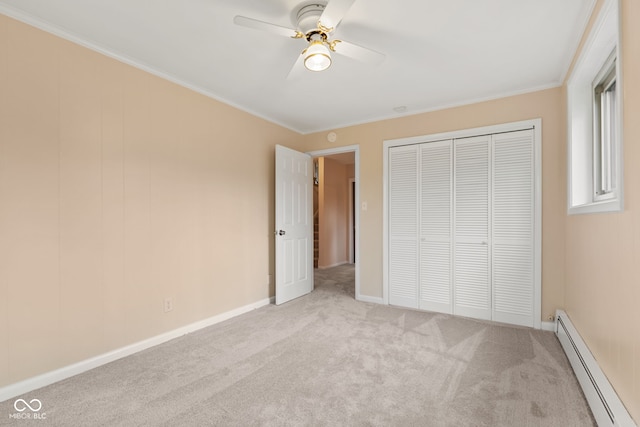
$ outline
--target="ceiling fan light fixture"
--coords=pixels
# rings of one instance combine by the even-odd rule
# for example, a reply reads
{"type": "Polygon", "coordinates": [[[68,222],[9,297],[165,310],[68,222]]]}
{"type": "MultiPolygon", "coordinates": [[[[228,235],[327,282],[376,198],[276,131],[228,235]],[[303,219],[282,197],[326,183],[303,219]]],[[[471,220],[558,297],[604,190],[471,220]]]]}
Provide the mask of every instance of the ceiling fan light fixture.
{"type": "Polygon", "coordinates": [[[332,61],[331,58],[330,50],[322,40],[312,40],[307,49],[303,52],[304,56],[304,64],[307,69],[311,71],[323,71],[330,67],[332,61]]]}

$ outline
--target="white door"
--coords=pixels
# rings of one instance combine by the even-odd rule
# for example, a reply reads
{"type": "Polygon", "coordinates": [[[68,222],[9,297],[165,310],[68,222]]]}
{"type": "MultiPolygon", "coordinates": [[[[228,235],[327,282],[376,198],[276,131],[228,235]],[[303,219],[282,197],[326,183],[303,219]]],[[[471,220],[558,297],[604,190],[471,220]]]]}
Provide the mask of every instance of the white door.
{"type": "Polygon", "coordinates": [[[452,313],[452,265],[451,261],[452,255],[452,179],[453,161],[452,150],[453,144],[452,139],[424,144],[420,145],[420,236],[419,277],[420,287],[419,292],[420,296],[419,305],[420,309],[446,313],[452,313]]]}
{"type": "Polygon", "coordinates": [[[276,150],[275,196],[276,201],[275,218],[275,262],[276,266],[275,281],[276,304],[281,304],[311,292],[313,288],[313,229],[312,212],[313,168],[311,156],[277,145],[276,150]]]}
{"type": "Polygon", "coordinates": [[[535,214],[534,183],[535,171],[533,130],[520,131],[493,135],[492,200],[492,228],[493,304],[493,320],[526,326],[534,326],[535,276],[534,236],[535,214]]]}
{"type": "Polygon", "coordinates": [[[414,308],[418,308],[418,155],[418,145],[392,147],[389,151],[389,276],[389,304],[398,306],[414,308]]]}
{"type": "Polygon", "coordinates": [[[454,292],[454,314],[481,319],[491,320],[491,307],[490,234],[490,187],[489,182],[490,170],[490,136],[484,136],[456,139],[454,145],[454,228],[453,286],[454,292]]]}

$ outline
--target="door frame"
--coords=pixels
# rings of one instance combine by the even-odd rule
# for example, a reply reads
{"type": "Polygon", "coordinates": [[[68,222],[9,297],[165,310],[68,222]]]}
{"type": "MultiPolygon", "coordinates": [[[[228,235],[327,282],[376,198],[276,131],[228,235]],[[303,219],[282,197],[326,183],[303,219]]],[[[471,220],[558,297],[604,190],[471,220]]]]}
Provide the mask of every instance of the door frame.
{"type": "MultiPolygon", "coordinates": [[[[355,205],[360,207],[360,159],[359,144],[352,145],[305,152],[313,158],[321,157],[344,153],[353,152],[355,159],[354,173],[355,177],[355,205]]],[[[360,209],[355,209],[355,220],[356,218],[355,230],[355,299],[361,301],[366,301],[366,296],[364,299],[360,292],[360,245],[360,209]]]]}
{"type": "Polygon", "coordinates": [[[348,223],[349,233],[349,263],[354,264],[356,259],[354,251],[355,240],[354,223],[354,216],[356,213],[355,208],[356,204],[354,198],[356,191],[355,192],[356,179],[351,177],[348,181],[349,189],[349,213],[348,211],[349,219],[348,223]]]}
{"type": "Polygon", "coordinates": [[[541,151],[542,119],[534,119],[455,131],[389,140],[384,140],[383,145],[383,289],[383,304],[389,305],[389,196],[388,192],[389,156],[389,148],[398,146],[418,144],[450,139],[454,139],[529,129],[533,129],[534,137],[534,198],[535,202],[534,217],[534,328],[541,329],[542,325],[541,314],[542,308],[541,285],[542,209],[542,156],[541,151]]]}

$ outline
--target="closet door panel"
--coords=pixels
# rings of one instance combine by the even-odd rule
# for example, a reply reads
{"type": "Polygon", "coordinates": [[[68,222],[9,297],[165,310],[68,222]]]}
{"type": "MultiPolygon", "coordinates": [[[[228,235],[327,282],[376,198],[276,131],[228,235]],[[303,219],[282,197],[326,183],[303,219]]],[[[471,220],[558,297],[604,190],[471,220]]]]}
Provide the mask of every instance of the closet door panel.
{"type": "Polygon", "coordinates": [[[418,146],[403,146],[389,148],[389,279],[389,304],[413,308],[418,308],[418,146]]]}
{"type": "Polygon", "coordinates": [[[448,313],[452,313],[452,247],[451,243],[452,221],[452,140],[447,140],[424,144],[420,146],[420,234],[419,279],[420,283],[419,294],[419,308],[426,310],[448,313]]]}
{"type": "Polygon", "coordinates": [[[490,234],[490,188],[489,184],[490,168],[490,136],[482,136],[454,140],[454,269],[454,314],[483,319],[491,319],[491,288],[489,240],[490,234]]]}
{"type": "Polygon", "coordinates": [[[534,151],[533,130],[528,130],[494,135],[493,140],[492,196],[493,214],[492,218],[493,278],[493,320],[526,326],[533,326],[534,306],[534,176],[534,151]]]}
{"type": "Polygon", "coordinates": [[[464,316],[491,320],[491,311],[489,269],[489,253],[487,245],[464,243],[456,243],[456,255],[455,260],[456,264],[455,275],[455,314],[464,316]]]}

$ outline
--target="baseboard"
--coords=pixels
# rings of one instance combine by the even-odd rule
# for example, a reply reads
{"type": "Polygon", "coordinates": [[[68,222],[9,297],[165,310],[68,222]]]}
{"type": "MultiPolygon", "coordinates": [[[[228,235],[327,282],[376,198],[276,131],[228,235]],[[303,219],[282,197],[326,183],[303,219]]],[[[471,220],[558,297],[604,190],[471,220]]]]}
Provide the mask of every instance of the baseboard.
{"type": "Polygon", "coordinates": [[[636,425],[590,351],[567,314],[562,310],[556,310],[556,334],[570,362],[575,374],[578,379],[588,403],[599,427],[609,426],[614,427],[636,427],[636,425]]]}
{"type": "Polygon", "coordinates": [[[373,303],[378,304],[384,304],[384,299],[380,297],[374,297],[360,294],[360,295],[355,296],[357,301],[373,303]]]}
{"type": "Polygon", "coordinates": [[[275,303],[272,297],[202,320],[153,337],[103,354],[23,381],[0,388],[0,402],[40,388],[79,374],[111,362],[147,349],[179,337],[222,322],[264,306],[275,303]]]}
{"type": "Polygon", "coordinates": [[[552,321],[544,321],[542,322],[541,323],[541,330],[553,332],[556,332],[556,323],[552,321]]]}
{"type": "Polygon", "coordinates": [[[342,261],[326,266],[318,266],[318,269],[322,270],[340,266],[342,265],[349,264],[349,262],[347,261],[342,261]]]}

